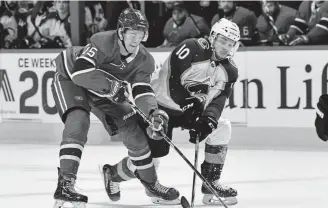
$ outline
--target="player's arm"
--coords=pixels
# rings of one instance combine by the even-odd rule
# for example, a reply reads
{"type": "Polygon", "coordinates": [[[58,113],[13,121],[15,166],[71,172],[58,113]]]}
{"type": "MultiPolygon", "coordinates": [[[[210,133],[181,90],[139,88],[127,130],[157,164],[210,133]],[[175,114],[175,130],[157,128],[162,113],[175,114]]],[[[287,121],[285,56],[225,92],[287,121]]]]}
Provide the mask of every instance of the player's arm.
{"type": "Polygon", "coordinates": [[[181,43],[171,52],[170,59],[170,74],[171,74],[169,82],[170,89],[175,92],[179,92],[177,96],[173,95],[171,93],[171,97],[175,96],[174,99],[180,106],[182,109],[184,106],[185,98],[190,97],[190,94],[184,85],[182,81],[184,74],[189,72],[192,68],[192,63],[196,63],[204,60],[202,58],[198,44],[194,39],[187,39],[181,43]]]}
{"type": "Polygon", "coordinates": [[[103,62],[105,58],[105,54],[101,51],[97,44],[92,42],[85,46],[81,54],[77,58],[71,76],[72,81],[76,84],[86,89],[94,91],[98,93],[103,94],[111,90],[111,82],[107,79],[110,77],[105,76],[104,72],[98,69],[98,66],[103,62]]]}
{"type": "Polygon", "coordinates": [[[298,11],[296,15],[296,17],[290,27],[287,33],[289,39],[293,39],[293,37],[297,34],[306,34],[306,32],[308,29],[308,27],[306,19],[306,14],[308,9],[307,7],[309,2],[305,1],[303,1],[300,5],[298,11]]]}
{"type": "Polygon", "coordinates": [[[223,75],[213,88],[213,90],[209,92],[209,103],[206,107],[203,113],[203,116],[210,117],[217,121],[220,117],[224,108],[226,100],[229,98],[232,92],[234,84],[236,81],[238,77],[238,71],[235,65],[231,59],[227,59],[221,70],[225,70],[227,72],[221,74],[223,75]]]}
{"type": "Polygon", "coordinates": [[[136,74],[133,80],[132,85],[132,95],[134,99],[135,104],[139,107],[142,112],[149,116],[152,111],[158,108],[157,102],[156,99],[155,94],[150,84],[151,78],[151,74],[154,72],[155,68],[155,62],[152,56],[150,56],[141,64],[140,69],[136,74]]]}
{"type": "Polygon", "coordinates": [[[328,2],[325,2],[320,9],[323,13],[322,17],[321,18],[317,24],[308,32],[306,36],[307,36],[308,40],[308,44],[319,44],[323,40],[328,38],[328,2]]]}

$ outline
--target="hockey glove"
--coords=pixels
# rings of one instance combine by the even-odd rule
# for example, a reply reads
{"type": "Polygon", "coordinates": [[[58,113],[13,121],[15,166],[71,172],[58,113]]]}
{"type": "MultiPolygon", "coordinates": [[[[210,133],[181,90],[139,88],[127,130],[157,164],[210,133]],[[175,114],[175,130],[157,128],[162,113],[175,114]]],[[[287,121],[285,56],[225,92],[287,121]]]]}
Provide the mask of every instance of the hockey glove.
{"type": "Polygon", "coordinates": [[[182,110],[184,114],[185,119],[191,126],[202,113],[204,109],[204,105],[206,101],[206,97],[201,95],[196,95],[198,96],[191,96],[193,97],[186,98],[181,107],[182,110]]]}
{"type": "Polygon", "coordinates": [[[317,111],[316,115],[315,124],[317,134],[320,139],[326,142],[328,139],[328,95],[321,95],[319,99],[319,101],[317,105],[317,111]]]}
{"type": "Polygon", "coordinates": [[[163,138],[160,132],[161,131],[166,134],[167,133],[169,117],[167,113],[166,112],[162,110],[157,109],[152,111],[149,117],[149,119],[152,123],[152,125],[147,128],[147,133],[149,137],[155,140],[159,140],[163,139],[163,138]]]}
{"type": "MultiPolygon", "coordinates": [[[[199,142],[203,141],[208,135],[212,133],[213,130],[217,128],[218,123],[215,118],[214,118],[210,116],[201,116],[195,123],[194,129],[196,134],[200,135],[199,136],[199,142]]],[[[194,131],[190,131],[190,140],[188,140],[192,143],[193,143],[197,142],[195,140],[196,136],[192,135],[192,132],[194,131]]]]}
{"type": "Polygon", "coordinates": [[[308,37],[305,35],[303,35],[299,37],[289,43],[290,46],[304,45],[308,43],[309,41],[308,37]]]}
{"type": "Polygon", "coordinates": [[[126,88],[127,84],[126,82],[122,81],[113,80],[106,78],[109,82],[109,86],[110,86],[108,90],[102,93],[104,93],[108,99],[116,103],[121,103],[125,101],[127,97],[128,97],[126,88]]]}

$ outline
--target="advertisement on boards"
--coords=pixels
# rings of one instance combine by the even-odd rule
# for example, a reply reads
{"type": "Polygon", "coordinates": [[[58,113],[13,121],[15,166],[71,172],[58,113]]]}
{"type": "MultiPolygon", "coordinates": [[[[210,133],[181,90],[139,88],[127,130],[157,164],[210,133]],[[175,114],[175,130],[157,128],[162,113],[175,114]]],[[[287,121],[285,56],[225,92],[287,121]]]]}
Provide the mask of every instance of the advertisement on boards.
{"type": "MultiPolygon", "coordinates": [[[[312,127],[315,114],[315,107],[318,97],[323,93],[327,93],[327,77],[328,59],[323,50],[298,50],[294,51],[288,50],[284,51],[243,51],[236,54],[234,59],[239,69],[239,78],[234,86],[234,90],[229,100],[222,116],[229,119],[232,123],[250,126],[312,127]]],[[[19,119],[36,120],[44,122],[61,122],[59,118],[51,92],[51,84],[55,69],[54,59],[58,53],[0,53],[0,119],[19,119]]],[[[151,52],[156,62],[154,77],[170,52],[151,52]]],[[[98,121],[93,115],[91,121],[98,121]]]]}

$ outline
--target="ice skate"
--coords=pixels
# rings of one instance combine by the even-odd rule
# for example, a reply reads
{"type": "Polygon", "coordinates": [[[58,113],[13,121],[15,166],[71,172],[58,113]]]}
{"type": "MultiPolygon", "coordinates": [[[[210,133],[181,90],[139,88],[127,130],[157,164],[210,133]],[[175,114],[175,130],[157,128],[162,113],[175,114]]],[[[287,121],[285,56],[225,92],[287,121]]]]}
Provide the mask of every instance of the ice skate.
{"type": "Polygon", "coordinates": [[[105,166],[100,167],[99,166],[104,183],[106,192],[111,201],[116,201],[120,200],[120,183],[118,182],[114,182],[112,181],[113,175],[113,166],[111,166],[107,164],[103,165],[105,166]]]}
{"type": "Polygon", "coordinates": [[[151,197],[151,199],[154,204],[160,204],[175,205],[180,204],[179,193],[176,189],[167,187],[160,184],[158,180],[156,182],[152,183],[150,183],[146,182],[139,178],[137,171],[135,173],[137,177],[145,187],[147,196],[151,197]]]}
{"type": "MultiPolygon", "coordinates": [[[[230,187],[221,185],[218,181],[213,181],[211,184],[212,186],[217,192],[220,197],[221,200],[227,205],[234,205],[238,203],[236,196],[237,196],[237,191],[234,189],[230,187]]],[[[203,203],[209,205],[222,205],[222,204],[210,190],[210,189],[207,188],[205,184],[203,184],[202,187],[202,193],[204,194],[203,199],[203,203]]]]}
{"type": "MultiPolygon", "coordinates": [[[[203,163],[201,168],[202,174],[216,191],[220,197],[221,200],[227,205],[234,205],[238,203],[236,196],[237,196],[237,191],[234,189],[227,186],[224,186],[219,183],[219,179],[221,174],[221,172],[223,165],[211,164],[208,163],[206,164],[203,163]]],[[[213,194],[207,186],[203,182],[201,191],[204,194],[203,199],[203,203],[209,205],[222,205],[222,204],[218,198],[213,194]]]]}
{"type": "MultiPolygon", "coordinates": [[[[59,172],[58,184],[57,183],[57,188],[54,194],[54,199],[56,200],[54,205],[53,208],[65,208],[65,203],[68,203],[73,205],[69,207],[78,208],[85,208],[88,201],[88,197],[84,195],[80,194],[76,192],[74,187],[75,183],[75,179],[64,176],[62,176],[59,172]]],[[[59,169],[58,168],[58,173],[59,171],[59,169]]]]}

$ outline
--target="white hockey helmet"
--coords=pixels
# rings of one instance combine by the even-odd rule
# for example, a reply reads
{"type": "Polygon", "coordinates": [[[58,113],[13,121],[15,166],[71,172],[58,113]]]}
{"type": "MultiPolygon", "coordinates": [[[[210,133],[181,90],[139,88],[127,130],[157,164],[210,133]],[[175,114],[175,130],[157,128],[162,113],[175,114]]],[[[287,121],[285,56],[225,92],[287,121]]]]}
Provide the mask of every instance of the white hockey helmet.
{"type": "Polygon", "coordinates": [[[214,48],[214,43],[215,41],[218,37],[220,35],[229,39],[235,42],[234,47],[231,49],[230,54],[231,55],[232,55],[238,50],[240,37],[240,33],[239,28],[236,23],[235,23],[224,18],[222,18],[212,26],[210,33],[209,40],[213,49],[214,50],[218,50],[214,48]]]}

